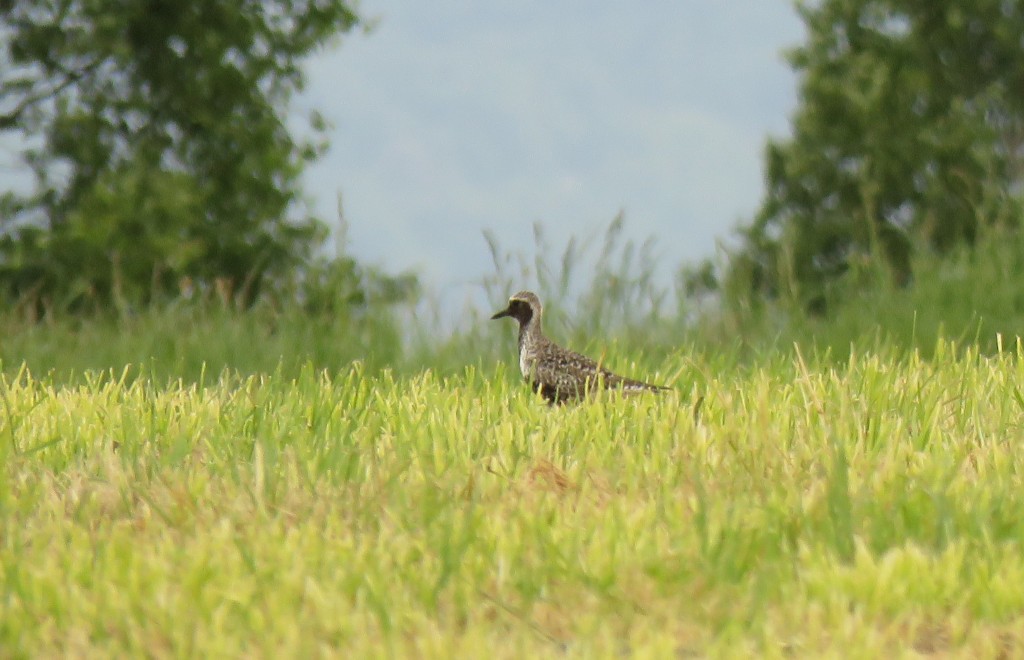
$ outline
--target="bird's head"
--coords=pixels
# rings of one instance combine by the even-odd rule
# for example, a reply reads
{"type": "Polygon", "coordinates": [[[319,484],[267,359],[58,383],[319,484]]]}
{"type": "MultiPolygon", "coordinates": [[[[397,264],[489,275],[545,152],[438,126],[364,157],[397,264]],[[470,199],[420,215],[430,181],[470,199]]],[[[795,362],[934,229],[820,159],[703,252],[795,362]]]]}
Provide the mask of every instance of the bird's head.
{"type": "Polygon", "coordinates": [[[533,293],[529,291],[522,291],[510,297],[508,305],[505,309],[493,315],[492,320],[508,317],[515,318],[522,326],[528,323],[533,319],[540,319],[542,308],[539,298],[533,293]]]}

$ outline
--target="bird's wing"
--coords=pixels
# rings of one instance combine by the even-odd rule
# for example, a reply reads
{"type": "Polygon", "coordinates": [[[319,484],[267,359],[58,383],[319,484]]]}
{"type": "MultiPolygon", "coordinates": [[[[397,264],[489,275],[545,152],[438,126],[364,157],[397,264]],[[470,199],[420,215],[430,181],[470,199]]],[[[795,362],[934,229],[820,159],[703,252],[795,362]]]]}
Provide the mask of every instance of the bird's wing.
{"type": "Polygon", "coordinates": [[[572,398],[583,394],[588,382],[596,373],[596,364],[584,357],[564,351],[548,356],[544,359],[538,360],[534,368],[534,379],[544,387],[548,392],[557,393],[557,399],[572,398]]]}
{"type": "Polygon", "coordinates": [[[535,388],[541,391],[550,399],[559,401],[583,396],[588,389],[599,387],[610,389],[620,389],[627,392],[654,391],[668,389],[618,375],[603,367],[596,361],[584,355],[557,346],[551,343],[546,348],[544,357],[535,361],[533,368],[533,380],[535,388]]]}

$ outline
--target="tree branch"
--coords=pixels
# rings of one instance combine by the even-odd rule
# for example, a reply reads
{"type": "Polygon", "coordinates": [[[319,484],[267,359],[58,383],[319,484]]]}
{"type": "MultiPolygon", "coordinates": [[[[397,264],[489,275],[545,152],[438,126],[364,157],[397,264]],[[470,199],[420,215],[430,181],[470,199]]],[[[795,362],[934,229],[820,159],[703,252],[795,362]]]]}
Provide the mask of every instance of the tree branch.
{"type": "Polygon", "coordinates": [[[0,131],[10,130],[16,126],[24,112],[37,103],[54,97],[79,81],[98,67],[101,60],[96,60],[81,69],[72,72],[62,71],[66,77],[56,86],[48,90],[44,90],[34,94],[29,94],[18,103],[13,110],[5,114],[0,115],[0,131]]]}

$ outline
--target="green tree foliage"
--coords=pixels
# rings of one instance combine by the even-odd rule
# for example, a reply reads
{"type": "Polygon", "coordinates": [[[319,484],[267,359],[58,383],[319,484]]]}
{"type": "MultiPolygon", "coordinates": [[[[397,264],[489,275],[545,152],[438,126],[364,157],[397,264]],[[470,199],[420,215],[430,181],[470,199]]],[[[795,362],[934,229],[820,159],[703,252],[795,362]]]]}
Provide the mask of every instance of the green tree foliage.
{"type": "Polygon", "coordinates": [[[753,223],[742,232],[742,246],[730,265],[732,284],[760,295],[784,296],[813,309],[826,300],[830,285],[859,264],[885,262],[899,284],[910,278],[910,252],[918,246],[941,253],[958,244],[971,243],[984,225],[1020,223],[1019,195],[1024,173],[1024,4],[1018,0],[823,0],[797,3],[808,32],[807,42],[790,53],[790,62],[800,76],[800,104],[793,119],[791,138],[769,142],[766,155],[767,194],[753,223]]]}
{"type": "Polygon", "coordinates": [[[36,182],[31,193],[7,191],[0,206],[0,294],[14,299],[59,300],[78,307],[120,302],[143,302],[177,291],[180,281],[227,282],[250,302],[266,284],[304,262],[324,238],[324,226],[303,208],[298,179],[305,164],[320,153],[323,122],[315,112],[310,118],[310,141],[294,137],[285,124],[290,97],[304,85],[301,60],[336,35],[357,25],[358,17],[347,0],[0,0],[0,131],[15,133],[26,147],[22,155],[36,182]]]}

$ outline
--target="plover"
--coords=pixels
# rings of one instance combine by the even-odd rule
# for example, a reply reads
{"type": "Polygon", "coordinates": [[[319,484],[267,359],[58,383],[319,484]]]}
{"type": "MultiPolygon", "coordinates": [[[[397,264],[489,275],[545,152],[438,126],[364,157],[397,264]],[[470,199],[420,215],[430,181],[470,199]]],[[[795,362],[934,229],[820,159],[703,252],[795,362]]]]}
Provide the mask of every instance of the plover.
{"type": "Polygon", "coordinates": [[[519,322],[518,350],[520,371],[534,390],[540,393],[552,404],[581,398],[588,392],[600,388],[618,390],[625,392],[662,391],[668,388],[620,376],[604,368],[597,362],[585,356],[559,346],[544,336],[541,325],[542,317],[542,306],[538,297],[530,291],[521,291],[511,297],[507,308],[493,315],[492,320],[507,317],[513,318],[519,322]]]}

